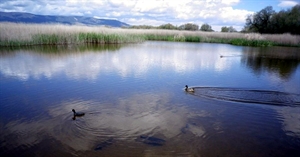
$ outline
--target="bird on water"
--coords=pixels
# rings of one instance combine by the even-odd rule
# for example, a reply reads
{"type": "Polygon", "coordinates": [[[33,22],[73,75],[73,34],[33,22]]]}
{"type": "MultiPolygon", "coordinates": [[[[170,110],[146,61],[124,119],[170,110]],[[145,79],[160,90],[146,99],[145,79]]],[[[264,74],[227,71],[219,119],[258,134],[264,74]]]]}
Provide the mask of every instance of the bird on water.
{"type": "Polygon", "coordinates": [[[185,91],[188,92],[194,92],[195,91],[194,88],[189,88],[187,84],[185,87],[185,91]]]}
{"type": "Polygon", "coordinates": [[[74,116],[78,117],[83,116],[86,114],[82,112],[76,112],[73,108],[72,110],[74,114],[74,116]]]}

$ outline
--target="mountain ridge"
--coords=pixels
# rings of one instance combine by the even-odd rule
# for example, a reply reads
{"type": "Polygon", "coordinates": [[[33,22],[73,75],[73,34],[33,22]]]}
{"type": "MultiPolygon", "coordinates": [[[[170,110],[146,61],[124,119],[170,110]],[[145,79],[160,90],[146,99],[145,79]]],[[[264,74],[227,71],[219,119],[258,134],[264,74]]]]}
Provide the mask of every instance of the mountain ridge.
{"type": "Polygon", "coordinates": [[[101,19],[92,17],[80,16],[66,16],[46,15],[39,15],[30,13],[20,12],[1,12],[0,10],[0,22],[4,22],[29,23],[44,24],[51,23],[55,23],[73,25],[85,25],[100,26],[121,27],[126,27],[131,26],[128,24],[117,20],[111,19],[101,19]]]}

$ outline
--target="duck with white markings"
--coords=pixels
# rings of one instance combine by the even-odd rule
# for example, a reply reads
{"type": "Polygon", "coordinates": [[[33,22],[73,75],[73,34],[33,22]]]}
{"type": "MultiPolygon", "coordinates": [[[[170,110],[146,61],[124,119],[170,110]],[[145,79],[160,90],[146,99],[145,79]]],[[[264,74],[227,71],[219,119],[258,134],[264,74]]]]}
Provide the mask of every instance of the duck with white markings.
{"type": "Polygon", "coordinates": [[[195,91],[194,88],[189,88],[187,84],[185,87],[185,91],[188,92],[194,92],[195,91]]]}

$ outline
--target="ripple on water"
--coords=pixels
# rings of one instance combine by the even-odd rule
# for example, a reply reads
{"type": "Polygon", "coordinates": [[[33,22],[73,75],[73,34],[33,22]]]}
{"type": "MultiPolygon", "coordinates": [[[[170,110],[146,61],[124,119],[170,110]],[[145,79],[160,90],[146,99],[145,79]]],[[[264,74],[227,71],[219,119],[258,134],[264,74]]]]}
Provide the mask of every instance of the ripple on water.
{"type": "Polygon", "coordinates": [[[261,90],[246,89],[238,88],[213,87],[195,87],[195,92],[191,94],[198,96],[204,97],[221,100],[238,102],[253,103],[264,104],[282,106],[300,106],[300,94],[289,93],[277,91],[261,90]]]}

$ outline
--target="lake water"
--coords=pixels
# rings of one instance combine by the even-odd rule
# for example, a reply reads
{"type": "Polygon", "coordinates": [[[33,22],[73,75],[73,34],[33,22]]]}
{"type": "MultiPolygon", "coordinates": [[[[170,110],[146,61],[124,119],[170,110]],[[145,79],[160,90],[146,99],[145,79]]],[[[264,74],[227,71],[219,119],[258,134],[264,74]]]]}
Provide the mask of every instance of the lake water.
{"type": "Polygon", "coordinates": [[[20,49],[0,50],[0,156],[203,156],[207,157],[226,156],[300,156],[300,48],[282,47],[270,47],[262,48],[235,46],[224,44],[166,42],[145,42],[139,44],[100,46],[93,45],[66,47],[35,47],[20,49]],[[195,92],[184,92],[185,84],[195,88],[195,92]],[[81,117],[74,117],[72,109],[86,114],[81,117]]]}

